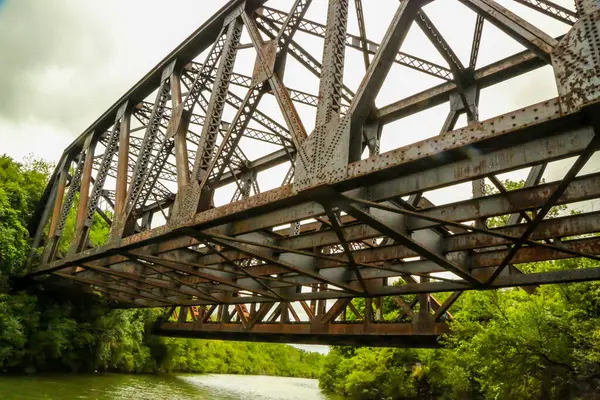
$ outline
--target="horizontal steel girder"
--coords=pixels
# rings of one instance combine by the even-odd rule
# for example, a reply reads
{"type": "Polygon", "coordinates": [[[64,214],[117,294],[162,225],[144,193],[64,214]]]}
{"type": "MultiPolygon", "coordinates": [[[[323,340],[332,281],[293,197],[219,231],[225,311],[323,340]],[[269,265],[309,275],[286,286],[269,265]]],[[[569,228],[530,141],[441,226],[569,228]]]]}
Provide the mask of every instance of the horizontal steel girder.
{"type": "Polygon", "coordinates": [[[227,324],[213,323],[206,323],[201,325],[193,323],[163,323],[155,332],[156,334],[177,337],[228,340],[236,340],[266,342],[355,346],[386,347],[438,347],[438,337],[449,332],[448,326],[443,323],[438,323],[426,328],[415,327],[409,323],[374,323],[370,324],[358,323],[340,323],[317,326],[301,323],[294,323],[284,324],[276,323],[255,325],[248,333],[241,324],[231,323],[227,324]]]}

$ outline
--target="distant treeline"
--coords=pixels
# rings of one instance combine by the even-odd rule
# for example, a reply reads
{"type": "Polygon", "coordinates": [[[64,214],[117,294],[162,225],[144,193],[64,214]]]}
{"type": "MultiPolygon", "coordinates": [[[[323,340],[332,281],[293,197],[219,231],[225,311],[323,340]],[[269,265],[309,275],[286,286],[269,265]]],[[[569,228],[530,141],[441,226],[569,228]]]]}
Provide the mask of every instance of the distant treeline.
{"type": "MultiPolygon", "coordinates": [[[[30,249],[29,235],[26,228],[45,187],[51,168],[47,163],[34,160],[19,164],[7,156],[0,156],[0,372],[20,373],[25,372],[106,371],[134,373],[174,372],[253,374],[317,378],[322,356],[282,344],[263,344],[169,338],[153,336],[147,332],[164,310],[144,309],[116,310],[107,308],[85,296],[75,287],[70,290],[61,289],[60,293],[52,292],[50,285],[37,287],[24,292],[12,292],[8,278],[22,274],[30,249]]],[[[100,219],[94,222],[91,240],[95,245],[107,239],[108,226],[100,219]]],[[[74,220],[72,214],[67,221],[64,232],[66,237],[72,235],[74,220]]],[[[69,241],[62,241],[61,250],[66,251],[69,241]]]]}

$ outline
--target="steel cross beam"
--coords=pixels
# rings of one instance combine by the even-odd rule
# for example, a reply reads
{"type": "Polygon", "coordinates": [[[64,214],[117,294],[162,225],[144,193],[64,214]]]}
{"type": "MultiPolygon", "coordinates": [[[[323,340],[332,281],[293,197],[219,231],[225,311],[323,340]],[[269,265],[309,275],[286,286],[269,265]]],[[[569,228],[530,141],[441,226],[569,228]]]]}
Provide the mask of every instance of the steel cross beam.
{"type": "Polygon", "coordinates": [[[532,9],[556,19],[568,25],[572,25],[576,22],[578,17],[576,13],[553,2],[548,0],[513,0],[519,3],[532,9]]]}
{"type": "MultiPolygon", "coordinates": [[[[406,67],[417,70],[435,77],[447,80],[451,80],[451,71],[444,67],[434,63],[402,52],[398,52],[395,62],[406,67]]],[[[376,54],[379,44],[368,39],[365,32],[365,38],[346,33],[346,46],[359,50],[368,55],[372,55],[376,54]]],[[[299,27],[300,31],[319,37],[325,38],[326,25],[320,24],[316,22],[304,19],[299,27]]],[[[280,24],[282,19],[285,18],[285,13],[276,9],[268,7],[262,7],[259,11],[263,20],[271,22],[275,24],[280,24]]],[[[358,14],[362,13],[362,6],[360,6],[360,0],[355,0],[356,7],[358,14]]]]}
{"type": "Polygon", "coordinates": [[[591,163],[597,163],[600,87],[597,72],[600,51],[593,34],[600,30],[600,8],[595,2],[578,2],[576,13],[546,0],[518,2],[565,23],[570,29],[564,37],[553,38],[492,0],[460,0],[475,13],[475,31],[464,38],[469,63],[460,59],[427,15],[443,2],[400,1],[380,44],[367,37],[378,2],[329,0],[323,25],[305,18],[317,3],[304,0],[289,0],[289,13],[273,9],[270,1],[233,0],[183,43],[67,149],[44,194],[45,203],[35,212],[37,226],[31,226],[35,250],[25,281],[34,283],[39,276],[55,274],[45,284],[73,284],[116,307],[168,307],[168,311],[154,332],[172,336],[361,345],[436,346],[438,336],[447,332],[454,305],[466,291],[518,287],[533,291],[541,284],[600,280],[600,266],[542,272],[520,272],[518,264],[578,258],[600,262],[600,213],[592,210],[591,202],[600,201],[600,175],[591,163]],[[481,121],[478,117],[478,91],[548,64],[554,68],[559,96],[481,121]],[[380,154],[380,148],[401,130],[391,122],[449,102],[451,110],[442,129],[426,124],[407,134],[425,138],[380,154]],[[400,64],[447,81],[408,97],[375,108],[378,93],[385,84],[402,85],[400,64]],[[481,53],[495,50],[482,34],[484,23],[492,23],[529,50],[476,69],[481,53]],[[412,23],[419,25],[450,67],[443,67],[401,52],[412,23]],[[88,241],[97,214],[111,225],[111,236],[105,244],[88,241]],[[525,186],[509,191],[498,176],[529,169],[525,186]],[[557,161],[576,160],[564,177],[556,178],[557,161]],[[578,207],[585,205],[581,213],[554,215],[555,206],[578,207]],[[358,35],[347,31],[351,6],[356,12],[358,35]],[[318,78],[318,90],[301,81],[301,72],[318,78]],[[348,48],[360,51],[360,67],[349,62],[348,48]],[[455,129],[459,113],[468,113],[469,126],[455,129]],[[498,193],[485,193],[482,183],[487,179],[497,187],[498,193]],[[452,292],[444,301],[437,301],[434,292],[452,292]],[[358,311],[355,298],[364,298],[365,310],[358,311]],[[454,195],[440,198],[437,188],[454,195]],[[478,190],[464,191],[464,182],[478,190]],[[239,44],[246,32],[250,43],[239,44]]]}
{"type": "Polygon", "coordinates": [[[483,16],[488,20],[510,36],[535,53],[542,59],[549,62],[551,53],[557,44],[557,41],[525,20],[519,17],[493,0],[459,0],[465,5],[483,16]]]}

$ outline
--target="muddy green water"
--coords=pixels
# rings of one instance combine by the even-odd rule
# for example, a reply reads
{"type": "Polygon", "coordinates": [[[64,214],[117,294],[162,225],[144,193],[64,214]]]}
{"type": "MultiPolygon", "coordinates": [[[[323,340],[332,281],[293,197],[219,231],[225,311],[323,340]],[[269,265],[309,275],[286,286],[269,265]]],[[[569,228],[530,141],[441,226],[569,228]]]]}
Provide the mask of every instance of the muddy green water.
{"type": "Polygon", "coordinates": [[[109,374],[95,374],[91,375],[68,375],[9,377],[0,376],[0,400],[70,400],[74,399],[107,400],[119,399],[132,400],[148,399],[153,400],[200,400],[236,400],[240,399],[249,400],[267,399],[300,400],[327,399],[320,391],[317,380],[260,376],[208,375],[145,376],[109,374]]]}

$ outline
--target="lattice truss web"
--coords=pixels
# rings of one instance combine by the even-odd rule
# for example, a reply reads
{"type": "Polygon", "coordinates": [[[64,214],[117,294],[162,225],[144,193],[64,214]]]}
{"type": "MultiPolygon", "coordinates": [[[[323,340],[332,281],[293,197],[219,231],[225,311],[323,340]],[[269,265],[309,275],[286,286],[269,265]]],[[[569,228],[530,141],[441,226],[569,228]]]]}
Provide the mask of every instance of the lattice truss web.
{"type": "Polygon", "coordinates": [[[310,323],[329,327],[322,332],[348,334],[350,328],[334,327],[342,321],[362,321],[356,334],[437,335],[446,328],[438,322],[451,318],[450,307],[464,290],[523,286],[599,278],[598,268],[529,274],[525,263],[566,258],[598,259],[600,220],[597,210],[600,182],[596,135],[599,74],[598,6],[594,1],[501,0],[328,0],[249,1],[228,3],[66,150],[37,215],[36,244],[45,247],[39,267],[32,269],[32,276],[49,273],[74,281],[120,306],[170,307],[171,322],[164,325],[166,332],[192,325],[208,336],[210,322],[238,325],[239,332],[275,333],[260,324],[310,323]],[[392,326],[367,327],[363,322],[382,322],[385,303],[401,309],[392,326]],[[105,238],[90,240],[90,232],[102,224],[110,228],[105,238]],[[366,297],[364,313],[350,299],[366,297]],[[411,319],[422,328],[399,327],[411,319]],[[42,243],[41,232],[47,229],[50,237],[42,243]],[[75,229],[64,229],[73,218],[75,229]],[[506,185],[507,178],[521,185],[506,185]]]}

